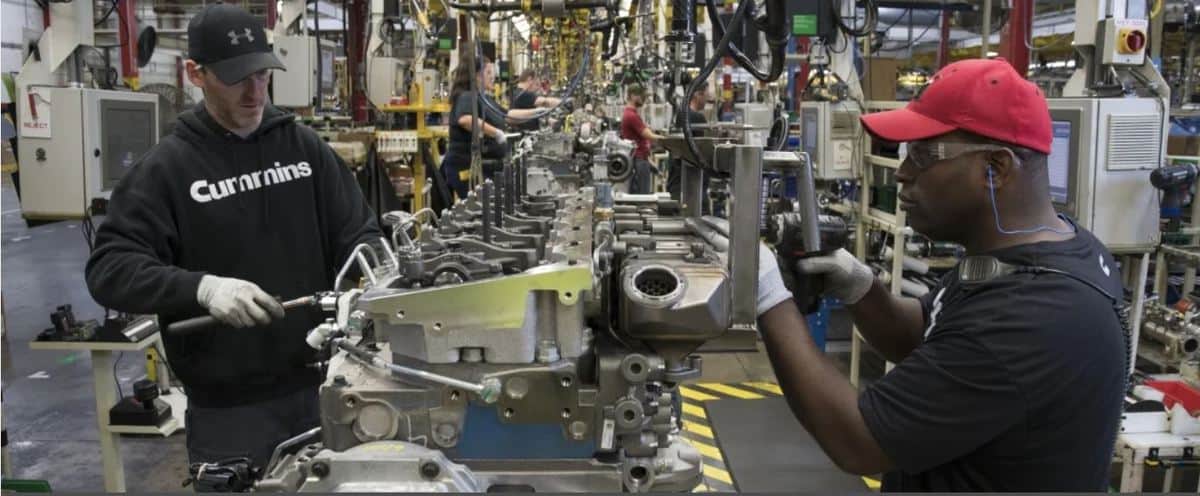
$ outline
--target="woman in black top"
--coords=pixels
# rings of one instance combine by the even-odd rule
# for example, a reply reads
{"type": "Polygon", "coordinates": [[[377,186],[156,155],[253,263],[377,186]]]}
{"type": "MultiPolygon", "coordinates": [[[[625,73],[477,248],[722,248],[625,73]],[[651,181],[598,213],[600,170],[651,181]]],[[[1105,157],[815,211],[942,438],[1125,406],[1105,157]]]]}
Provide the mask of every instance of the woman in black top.
{"type": "MultiPolygon", "coordinates": [[[[472,103],[475,99],[470,87],[469,54],[456,69],[451,93],[452,107],[448,146],[440,168],[447,185],[461,198],[466,197],[469,187],[469,172],[471,157],[472,103]]],[[[507,142],[505,130],[507,120],[523,121],[544,115],[548,109],[515,109],[502,112],[502,108],[490,95],[493,91],[495,75],[495,65],[484,57],[477,66],[477,87],[481,93],[476,105],[475,115],[482,117],[480,124],[484,137],[482,154],[486,158],[503,158],[507,153],[507,142]],[[484,98],[491,104],[484,104],[484,98]]]]}

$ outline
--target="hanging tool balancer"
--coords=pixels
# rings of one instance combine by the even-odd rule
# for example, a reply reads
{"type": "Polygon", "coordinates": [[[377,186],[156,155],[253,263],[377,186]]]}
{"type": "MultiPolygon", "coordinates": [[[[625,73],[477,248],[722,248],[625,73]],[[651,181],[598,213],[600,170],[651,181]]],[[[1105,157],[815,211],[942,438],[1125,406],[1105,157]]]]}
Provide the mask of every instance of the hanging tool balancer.
{"type": "Polygon", "coordinates": [[[823,289],[820,276],[806,276],[796,270],[799,260],[810,257],[821,256],[830,254],[846,245],[849,229],[845,220],[841,216],[821,214],[806,219],[801,213],[787,212],[773,215],[767,218],[765,238],[767,242],[774,246],[787,285],[794,295],[794,300],[803,314],[811,313],[817,310],[823,289]],[[816,243],[809,243],[807,237],[812,237],[816,243]],[[815,227],[815,235],[811,234],[815,227]]]}
{"type": "Polygon", "coordinates": [[[797,272],[797,262],[803,258],[827,255],[846,246],[850,227],[841,216],[820,214],[812,168],[805,160],[806,165],[797,169],[795,175],[797,194],[796,211],[777,213],[766,217],[763,235],[767,242],[774,246],[785,282],[793,294],[795,302],[803,313],[811,313],[817,310],[823,289],[820,276],[806,276],[797,272]]]}

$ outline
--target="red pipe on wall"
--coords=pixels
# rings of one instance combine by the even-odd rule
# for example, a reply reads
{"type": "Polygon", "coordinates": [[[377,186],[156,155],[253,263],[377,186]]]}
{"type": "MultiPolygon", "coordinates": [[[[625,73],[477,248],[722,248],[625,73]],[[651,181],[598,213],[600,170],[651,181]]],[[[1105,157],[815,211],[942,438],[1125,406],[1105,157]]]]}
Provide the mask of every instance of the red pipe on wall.
{"type": "Polygon", "coordinates": [[[118,19],[119,48],[121,68],[121,74],[128,85],[134,90],[138,90],[138,48],[136,28],[137,22],[135,14],[136,10],[136,0],[120,0],[115,8],[118,19]]]}
{"type": "Polygon", "coordinates": [[[950,53],[949,55],[950,43],[949,37],[950,31],[950,15],[944,9],[941,13],[941,20],[940,41],[938,55],[938,68],[945,67],[950,61],[950,53]]]}
{"type": "Polygon", "coordinates": [[[1028,72],[1030,53],[1027,43],[1029,43],[1032,30],[1033,8],[1033,0],[1013,0],[1013,4],[1008,22],[1001,35],[999,54],[1007,60],[1019,74],[1025,76],[1028,72]]]}
{"type": "MultiPolygon", "coordinates": [[[[799,107],[808,79],[810,68],[807,57],[799,65],[798,70],[794,73],[795,83],[793,87],[794,91],[793,97],[794,107],[795,111],[799,112],[799,107]]],[[[796,40],[796,53],[808,54],[811,48],[811,41],[809,37],[798,37],[796,40]]]]}
{"type": "Polygon", "coordinates": [[[368,12],[368,0],[345,0],[342,7],[349,10],[347,73],[350,80],[350,104],[354,121],[359,123],[369,121],[369,110],[363,82],[365,78],[364,67],[367,40],[365,32],[368,12]]]}
{"type": "Polygon", "coordinates": [[[266,5],[266,29],[270,30],[274,28],[278,17],[277,6],[275,0],[267,0],[266,5]]]}

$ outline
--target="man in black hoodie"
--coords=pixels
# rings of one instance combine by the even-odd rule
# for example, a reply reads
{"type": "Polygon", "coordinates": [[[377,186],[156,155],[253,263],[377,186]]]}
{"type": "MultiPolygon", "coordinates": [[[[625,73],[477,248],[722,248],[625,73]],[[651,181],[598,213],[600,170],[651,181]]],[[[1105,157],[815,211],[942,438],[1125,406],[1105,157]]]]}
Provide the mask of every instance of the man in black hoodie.
{"type": "Polygon", "coordinates": [[[99,227],[95,249],[85,269],[90,292],[101,305],[127,312],[158,315],[161,325],[207,313],[217,318],[222,324],[190,335],[163,334],[169,363],[188,393],[187,444],[191,463],[213,462],[230,457],[248,457],[262,466],[280,442],[319,424],[317,388],[322,379],[312,350],[304,343],[305,334],[323,319],[317,309],[283,310],[278,301],[331,289],[339,266],[359,243],[377,242],[382,236],[375,217],[343,161],[310,129],[295,123],[293,117],[266,103],[271,69],[284,69],[272,52],[261,24],[240,7],[215,3],[199,13],[189,22],[189,60],[185,63],[189,80],[205,92],[205,101],[180,117],[176,128],[134,166],[113,192],[107,221],[99,227]]]}

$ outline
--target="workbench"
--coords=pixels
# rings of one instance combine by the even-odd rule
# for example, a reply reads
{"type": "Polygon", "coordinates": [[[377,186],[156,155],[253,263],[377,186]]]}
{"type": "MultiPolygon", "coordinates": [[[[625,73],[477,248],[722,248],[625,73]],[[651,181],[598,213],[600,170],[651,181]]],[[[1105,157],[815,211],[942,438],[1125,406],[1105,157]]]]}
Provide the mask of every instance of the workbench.
{"type": "Polygon", "coordinates": [[[1182,464],[1195,465],[1199,460],[1192,457],[1200,453],[1200,435],[1178,435],[1167,432],[1155,432],[1153,433],[1122,433],[1118,438],[1116,446],[1116,456],[1121,464],[1120,492],[1124,493],[1139,492],[1143,490],[1145,468],[1149,465],[1163,465],[1166,471],[1163,483],[1163,493],[1172,492],[1175,466],[1182,464]]]}
{"type": "MultiPolygon", "coordinates": [[[[109,425],[109,411],[119,400],[113,374],[115,352],[142,352],[154,346],[165,357],[161,345],[161,334],[156,332],[141,340],[133,342],[69,341],[30,341],[30,348],[34,350],[84,351],[90,352],[95,393],[96,416],[101,450],[105,488],[106,492],[122,492],[126,490],[124,468],[120,447],[120,434],[143,434],[169,436],[185,428],[184,419],[187,402],[184,393],[177,389],[159,397],[172,407],[172,417],[158,426],[139,426],[109,425]]],[[[169,382],[165,364],[159,361],[160,390],[163,382],[169,382]]]]}

